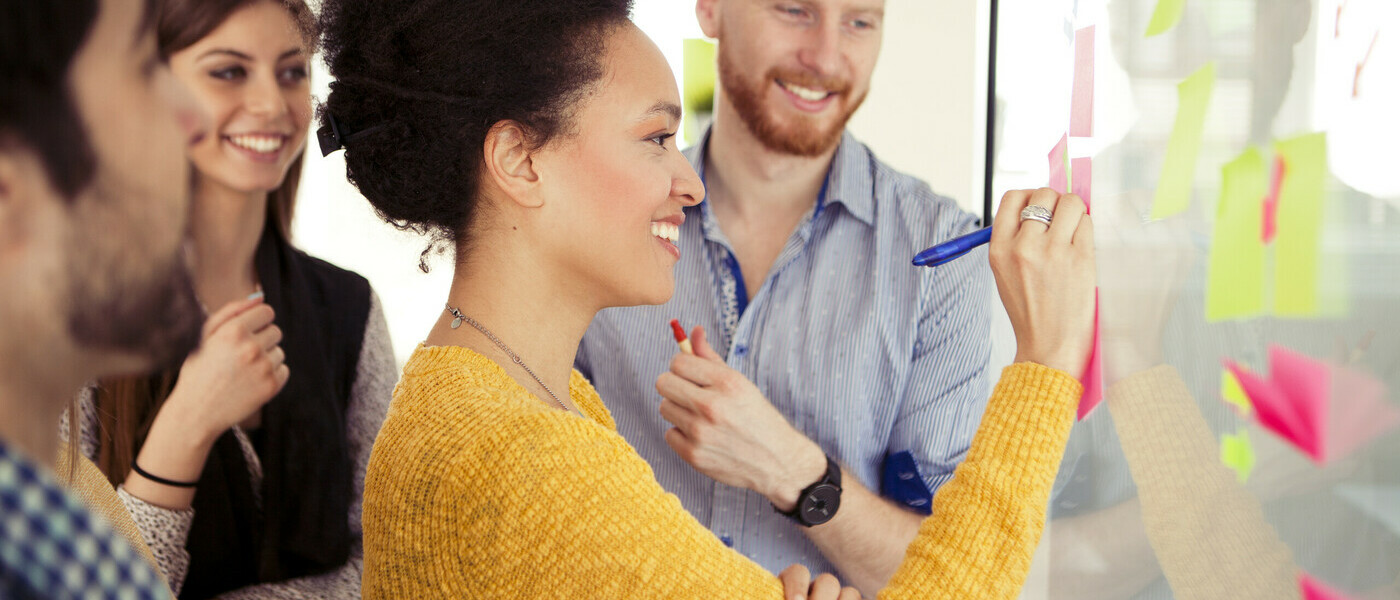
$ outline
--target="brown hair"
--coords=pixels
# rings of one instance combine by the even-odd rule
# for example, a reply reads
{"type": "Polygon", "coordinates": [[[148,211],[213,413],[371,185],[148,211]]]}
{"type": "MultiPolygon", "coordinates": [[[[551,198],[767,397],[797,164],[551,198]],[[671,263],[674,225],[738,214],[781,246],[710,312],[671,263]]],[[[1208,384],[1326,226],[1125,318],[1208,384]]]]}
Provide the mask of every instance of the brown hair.
{"type": "MultiPolygon", "coordinates": [[[[99,381],[94,393],[99,423],[98,466],[114,485],[123,483],[157,413],[173,387],[178,371],[168,369],[152,376],[141,376],[99,381]]],[[[161,0],[156,19],[156,30],[159,52],[165,60],[209,35],[236,11],[261,2],[275,2],[287,9],[301,35],[308,58],[314,54],[320,36],[315,16],[304,0],[161,0]]],[[[285,239],[291,240],[291,224],[304,155],[293,160],[280,187],[268,194],[267,219],[285,239]]],[[[76,418],[70,430],[76,431],[76,418]]]]}

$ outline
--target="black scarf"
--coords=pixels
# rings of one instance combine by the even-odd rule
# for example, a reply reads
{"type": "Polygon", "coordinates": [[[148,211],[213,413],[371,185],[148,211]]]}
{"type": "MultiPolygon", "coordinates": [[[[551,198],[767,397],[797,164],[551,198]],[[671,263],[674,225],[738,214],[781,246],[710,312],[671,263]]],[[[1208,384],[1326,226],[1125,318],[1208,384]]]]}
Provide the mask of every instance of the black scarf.
{"type": "Polygon", "coordinates": [[[206,463],[193,504],[195,516],[186,544],[191,564],[180,595],[181,599],[201,599],[249,585],[279,581],[331,571],[346,564],[352,543],[347,519],[352,492],[352,464],[346,440],[346,414],[355,377],[370,301],[368,283],[361,277],[294,250],[270,221],[256,250],[255,265],[268,304],[276,311],[275,322],[285,334],[281,343],[291,375],[286,385],[262,410],[263,446],[259,453],[264,473],[261,511],[256,507],[247,464],[231,429],[218,439],[206,463]]]}

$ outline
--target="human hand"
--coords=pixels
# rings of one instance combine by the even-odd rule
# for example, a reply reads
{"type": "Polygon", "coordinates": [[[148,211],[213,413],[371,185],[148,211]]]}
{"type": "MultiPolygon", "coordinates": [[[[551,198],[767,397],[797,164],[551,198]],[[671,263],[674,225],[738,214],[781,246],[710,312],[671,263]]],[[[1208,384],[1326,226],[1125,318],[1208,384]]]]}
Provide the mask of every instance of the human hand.
{"type": "Polygon", "coordinates": [[[180,412],[185,418],[180,421],[195,428],[193,434],[211,442],[228,429],[253,415],[282,389],[289,377],[289,369],[284,363],[286,353],[279,347],[283,332],[273,323],[274,310],[257,298],[230,302],[212,315],[205,324],[202,341],[198,349],[185,360],[176,383],[162,410],[180,412]]]}
{"type": "Polygon", "coordinates": [[[1093,227],[1082,200],[1073,194],[1062,195],[1048,187],[1037,190],[1014,190],[1004,196],[994,221],[990,252],[990,261],[1002,301],[1008,313],[1017,341],[1016,362],[1034,362],[1078,376],[1084,372],[1092,346],[1096,276],[1093,227]],[[1035,220],[1020,220],[1020,212],[1028,205],[1042,206],[1054,214],[1049,227],[1035,220]]]}
{"type": "Polygon", "coordinates": [[[668,445],[696,470],[723,484],[754,490],[766,497],[780,510],[792,510],[803,489],[821,478],[826,469],[825,455],[821,448],[790,425],[785,419],[747,378],[727,365],[708,343],[703,327],[696,327],[691,336],[695,354],[676,353],[669,370],[658,377],[656,387],[662,398],[660,415],[674,426],[664,434],[668,445]]]}
{"type": "Polygon", "coordinates": [[[785,600],[860,600],[861,596],[858,590],[852,587],[842,588],[837,578],[828,573],[822,574],[813,582],[809,569],[800,564],[793,564],[779,573],[779,579],[784,585],[785,600]]]}

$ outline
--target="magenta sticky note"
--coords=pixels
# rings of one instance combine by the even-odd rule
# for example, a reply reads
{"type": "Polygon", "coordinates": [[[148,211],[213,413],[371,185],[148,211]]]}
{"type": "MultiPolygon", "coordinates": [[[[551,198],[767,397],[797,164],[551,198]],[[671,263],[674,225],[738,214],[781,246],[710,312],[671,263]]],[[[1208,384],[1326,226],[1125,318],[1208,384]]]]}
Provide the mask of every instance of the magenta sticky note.
{"type": "Polygon", "coordinates": [[[1300,445],[1318,462],[1328,460],[1326,426],[1330,396],[1331,368],[1326,364],[1274,344],[1269,349],[1270,374],[1276,386],[1283,390],[1292,403],[1298,430],[1296,436],[1300,445]]]}
{"type": "Polygon", "coordinates": [[[1358,370],[1321,361],[1276,345],[1269,348],[1269,375],[1265,377],[1251,372],[1231,361],[1225,361],[1226,368],[1233,374],[1252,405],[1260,425],[1296,447],[1319,464],[1343,458],[1374,439],[1400,426],[1400,409],[1387,402],[1385,384],[1376,377],[1358,370]]]}
{"type": "Polygon", "coordinates": [[[1262,241],[1266,244],[1271,243],[1276,235],[1277,227],[1277,216],[1278,202],[1282,181],[1286,175],[1286,163],[1282,156],[1276,156],[1268,195],[1263,199],[1263,216],[1262,241]]]}
{"type": "Polygon", "coordinates": [[[1048,156],[1049,170],[1049,177],[1048,186],[1062,194],[1069,192],[1069,175],[1066,169],[1068,165],[1067,156],[1068,134],[1065,134],[1050,152],[1048,156]]]}
{"type": "Polygon", "coordinates": [[[1084,390],[1079,404],[1077,416],[1079,420],[1084,419],[1101,402],[1103,395],[1103,384],[1101,354],[1101,334],[1099,324],[1099,307],[1098,288],[1095,292],[1095,301],[1093,343],[1088,364],[1084,373],[1080,378],[1084,390]]]}
{"type": "Polygon", "coordinates": [[[1075,55],[1073,89],[1071,100],[1071,115],[1069,135],[1077,137],[1091,137],[1093,133],[1095,27],[1091,26],[1077,30],[1075,36],[1075,55]]]}
{"type": "Polygon", "coordinates": [[[1092,178],[1092,158],[1084,157],[1071,159],[1071,178],[1072,192],[1084,201],[1086,208],[1090,206],[1091,200],[1092,178]]]}
{"type": "Polygon", "coordinates": [[[1298,577],[1300,590],[1302,594],[1302,600],[1349,600],[1349,597],[1338,591],[1327,586],[1306,573],[1300,572],[1298,577]]]}

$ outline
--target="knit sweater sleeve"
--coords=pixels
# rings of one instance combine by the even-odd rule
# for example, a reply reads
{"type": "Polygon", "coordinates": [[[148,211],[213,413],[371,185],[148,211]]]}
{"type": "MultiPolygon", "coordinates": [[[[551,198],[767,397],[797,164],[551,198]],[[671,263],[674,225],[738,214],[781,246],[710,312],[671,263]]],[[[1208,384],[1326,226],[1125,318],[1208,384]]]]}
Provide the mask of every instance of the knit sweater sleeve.
{"type": "Polygon", "coordinates": [[[1244,599],[1298,598],[1297,570],[1290,551],[1266,519],[1259,501],[1237,483],[1235,474],[1219,463],[1216,440],[1189,390],[1173,367],[1160,366],[1126,378],[1109,389],[1106,398],[1137,488],[1145,530],[1175,597],[1185,599],[1239,598],[1244,599]]]}
{"type": "MultiPolygon", "coordinates": [[[[488,598],[619,597],[652,598],[782,598],[777,578],[723,544],[657,484],[650,468],[616,433],[596,423],[539,412],[497,421],[495,426],[450,433],[473,441],[445,456],[442,442],[422,435],[444,434],[442,423],[390,419],[369,470],[372,481],[382,473],[388,484],[369,492],[366,501],[366,598],[438,596],[488,598]]],[[[1043,526],[1050,486],[1072,422],[1080,385],[1066,374],[1033,365],[1015,365],[1007,369],[965,463],[936,497],[933,516],[925,521],[902,566],[881,598],[1012,598],[1018,593],[1043,526]]]]}
{"type": "Polygon", "coordinates": [[[1074,421],[1075,405],[1083,390],[1079,382],[1066,373],[1032,363],[1018,363],[1004,368],[964,462],[956,468],[953,478],[936,493],[931,516],[923,521],[917,537],[908,547],[904,561],[878,599],[885,600],[957,598],[1008,599],[1018,597],[1043,530],[1052,484],[1074,421]]]}

